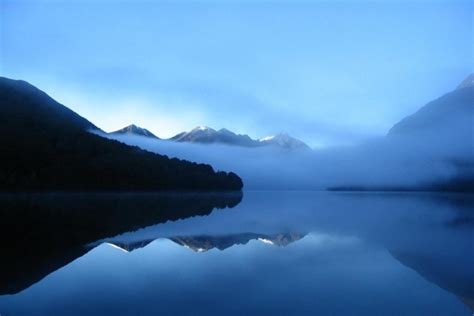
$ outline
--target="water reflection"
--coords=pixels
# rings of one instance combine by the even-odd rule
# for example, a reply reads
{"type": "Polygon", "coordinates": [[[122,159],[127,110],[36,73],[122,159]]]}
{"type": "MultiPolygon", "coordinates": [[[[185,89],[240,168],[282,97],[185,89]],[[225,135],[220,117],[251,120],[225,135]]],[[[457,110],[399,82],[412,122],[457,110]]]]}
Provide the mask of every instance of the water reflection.
{"type": "Polygon", "coordinates": [[[85,254],[88,250],[84,245],[102,238],[137,229],[154,224],[196,216],[208,215],[215,209],[231,208],[241,202],[242,192],[231,193],[129,194],[12,194],[0,195],[0,237],[2,241],[2,260],[0,260],[0,294],[13,294],[26,288],[43,278],[43,277],[85,254]]]}
{"type": "Polygon", "coordinates": [[[13,296],[0,296],[0,311],[18,315],[40,315],[169,314],[257,314],[388,315],[470,315],[474,296],[474,282],[473,197],[468,195],[406,193],[372,194],[309,192],[247,192],[242,202],[230,210],[163,223],[139,224],[144,228],[100,234],[82,245],[81,250],[88,253],[29,288],[13,296]],[[51,299],[62,303],[52,305],[51,299]]]}
{"type": "MultiPolygon", "coordinates": [[[[263,243],[283,247],[288,245],[303,238],[306,234],[296,233],[283,233],[270,235],[254,233],[240,233],[242,234],[224,235],[213,236],[209,235],[181,236],[174,236],[167,238],[170,240],[182,246],[195,252],[205,252],[214,249],[224,250],[235,245],[245,245],[252,240],[257,240],[263,243]]],[[[119,238],[115,239],[113,238],[98,241],[89,245],[89,247],[93,248],[103,243],[105,243],[123,250],[129,252],[146,246],[156,239],[151,239],[127,242],[128,241],[123,241],[119,238]]]]}

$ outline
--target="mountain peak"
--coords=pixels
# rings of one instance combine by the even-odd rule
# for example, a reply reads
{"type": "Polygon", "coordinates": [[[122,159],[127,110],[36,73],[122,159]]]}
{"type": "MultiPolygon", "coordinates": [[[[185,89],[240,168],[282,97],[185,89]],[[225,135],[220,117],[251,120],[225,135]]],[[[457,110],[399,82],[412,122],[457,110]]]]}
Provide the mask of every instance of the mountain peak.
{"type": "Polygon", "coordinates": [[[474,87],[474,73],[470,73],[458,86],[457,89],[461,89],[469,87],[474,87]]]}
{"type": "Polygon", "coordinates": [[[469,144],[472,142],[472,116],[474,108],[473,100],[474,94],[474,76],[472,73],[461,83],[457,89],[446,94],[426,104],[413,114],[406,117],[394,125],[389,131],[388,135],[391,136],[395,135],[399,136],[403,135],[411,137],[426,137],[431,142],[441,144],[441,138],[445,138],[447,142],[460,144],[464,143],[469,144]]]}
{"type": "MultiPolygon", "coordinates": [[[[225,128],[217,130],[207,126],[202,125],[194,128],[188,132],[182,132],[170,138],[169,140],[179,142],[186,142],[206,144],[217,143],[247,147],[252,147],[273,146],[282,148],[287,150],[304,149],[311,149],[308,145],[302,141],[293,137],[286,133],[282,132],[255,140],[246,135],[237,134],[225,128]]],[[[134,124],[132,124],[109,134],[134,135],[160,139],[149,131],[134,124]]]]}
{"type": "Polygon", "coordinates": [[[198,126],[192,130],[192,132],[195,131],[215,131],[215,130],[207,126],[198,126]]]}
{"type": "Polygon", "coordinates": [[[261,142],[269,141],[275,138],[276,136],[274,135],[270,135],[272,136],[267,136],[259,139],[260,143],[261,142]]]}
{"type": "MultiPolygon", "coordinates": [[[[1,105],[0,110],[1,118],[8,118],[12,119],[9,115],[5,114],[8,111],[23,111],[20,116],[24,115],[26,117],[31,116],[31,113],[36,113],[41,111],[48,119],[49,126],[62,130],[66,128],[69,130],[74,129],[78,131],[91,130],[96,130],[100,131],[100,129],[89,121],[53,99],[47,94],[41,90],[27,82],[22,80],[15,80],[0,76],[0,101],[1,105]],[[7,105],[16,102],[21,103],[21,108],[13,109],[7,105]]],[[[38,120],[38,124],[42,123],[45,118],[35,117],[34,120],[38,120]]]]}
{"type": "Polygon", "coordinates": [[[214,142],[213,138],[219,133],[215,130],[207,126],[198,126],[188,132],[182,132],[169,139],[171,140],[181,142],[193,142],[210,143],[214,142]]]}
{"type": "Polygon", "coordinates": [[[310,148],[307,144],[300,140],[290,136],[289,134],[285,133],[278,133],[278,134],[261,138],[259,142],[266,145],[274,145],[287,149],[310,149],[310,148]]]}
{"type": "Polygon", "coordinates": [[[216,143],[246,147],[251,147],[274,146],[292,150],[293,149],[309,149],[309,146],[303,142],[284,133],[280,133],[275,135],[262,138],[258,140],[254,140],[247,135],[237,134],[225,128],[223,128],[216,130],[206,126],[199,126],[188,132],[182,132],[169,139],[173,141],[199,143],[205,144],[216,143]]]}
{"type": "Polygon", "coordinates": [[[142,128],[134,124],[131,124],[119,130],[115,131],[109,134],[122,134],[133,135],[142,136],[159,139],[159,138],[152,133],[148,130],[144,128],[142,128]]]}

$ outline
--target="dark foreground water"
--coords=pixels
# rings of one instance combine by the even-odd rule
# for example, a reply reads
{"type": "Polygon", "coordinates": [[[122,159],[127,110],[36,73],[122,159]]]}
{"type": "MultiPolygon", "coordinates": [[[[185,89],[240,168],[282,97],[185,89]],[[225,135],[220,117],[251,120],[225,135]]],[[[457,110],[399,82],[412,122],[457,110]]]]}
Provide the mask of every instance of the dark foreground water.
{"type": "Polygon", "coordinates": [[[33,315],[419,315],[472,315],[474,307],[474,222],[473,197],[467,195],[413,193],[251,192],[245,192],[243,196],[235,195],[220,196],[176,195],[169,197],[146,194],[140,195],[10,195],[0,197],[2,251],[0,267],[0,312],[2,316],[33,315]]]}

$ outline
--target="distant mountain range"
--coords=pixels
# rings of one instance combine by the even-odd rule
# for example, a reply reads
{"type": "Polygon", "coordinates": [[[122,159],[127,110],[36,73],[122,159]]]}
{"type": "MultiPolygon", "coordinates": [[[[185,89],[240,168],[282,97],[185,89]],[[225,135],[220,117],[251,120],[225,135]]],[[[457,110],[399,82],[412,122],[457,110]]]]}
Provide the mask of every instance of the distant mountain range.
{"type": "Polygon", "coordinates": [[[182,132],[169,139],[178,142],[185,142],[206,144],[217,143],[232,145],[242,146],[247,147],[257,147],[259,144],[247,135],[242,135],[236,134],[226,129],[215,130],[209,127],[203,126],[199,126],[188,132],[182,132]]]}
{"type": "Polygon", "coordinates": [[[0,191],[49,190],[69,191],[114,190],[200,190],[240,190],[244,184],[235,173],[217,172],[210,166],[167,157],[96,135],[90,131],[100,131],[99,128],[27,82],[0,77],[0,147],[3,148],[0,158],[0,191]]]}
{"type": "MultiPolygon", "coordinates": [[[[235,146],[248,147],[252,148],[269,146],[289,150],[307,150],[311,148],[302,141],[292,137],[287,134],[283,133],[271,136],[265,137],[259,140],[253,139],[247,135],[237,134],[227,129],[223,128],[218,130],[205,126],[199,126],[188,132],[182,132],[168,139],[169,141],[205,144],[222,144],[235,146]]],[[[123,134],[150,137],[151,138],[158,138],[146,129],[134,125],[130,125],[118,131],[110,133],[112,135],[118,135],[123,134]]]]}
{"type": "Polygon", "coordinates": [[[288,149],[310,149],[309,146],[302,141],[283,133],[263,138],[259,140],[253,139],[247,135],[237,134],[225,128],[218,130],[205,126],[199,126],[188,132],[182,132],[169,139],[178,142],[185,142],[207,144],[215,143],[230,145],[248,147],[254,147],[273,146],[288,149]]]}
{"type": "MultiPolygon", "coordinates": [[[[472,142],[473,135],[474,117],[473,109],[474,105],[474,74],[471,74],[458,85],[457,89],[429,103],[412,115],[405,118],[393,126],[388,133],[389,137],[404,135],[413,138],[424,136],[450,138],[454,141],[472,142]]],[[[272,146],[285,149],[311,149],[308,145],[300,140],[283,133],[258,139],[253,139],[247,135],[237,134],[224,128],[218,130],[205,126],[199,126],[188,132],[182,132],[170,138],[170,141],[206,144],[222,144],[246,147],[255,147],[272,146]]],[[[132,125],[111,134],[129,134],[157,138],[146,129],[132,125]]]]}

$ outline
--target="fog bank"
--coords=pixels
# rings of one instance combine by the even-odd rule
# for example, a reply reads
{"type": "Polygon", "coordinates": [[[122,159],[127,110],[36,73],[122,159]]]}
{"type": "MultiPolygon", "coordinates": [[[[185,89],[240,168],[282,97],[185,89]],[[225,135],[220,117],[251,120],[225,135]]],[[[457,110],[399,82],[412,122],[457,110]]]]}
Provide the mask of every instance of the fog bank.
{"type": "Polygon", "coordinates": [[[308,190],[355,186],[378,187],[410,187],[448,180],[459,176],[461,172],[473,176],[473,167],[474,156],[471,146],[463,138],[457,144],[449,140],[429,141],[423,137],[417,138],[395,137],[383,138],[358,146],[332,148],[310,151],[287,151],[272,147],[250,148],[212,144],[206,145],[159,140],[138,136],[122,136],[102,134],[104,136],[131,145],[136,145],[146,150],[173,157],[211,165],[215,170],[232,171],[238,174],[244,181],[244,188],[248,190],[292,189],[297,190],[308,190]]]}

